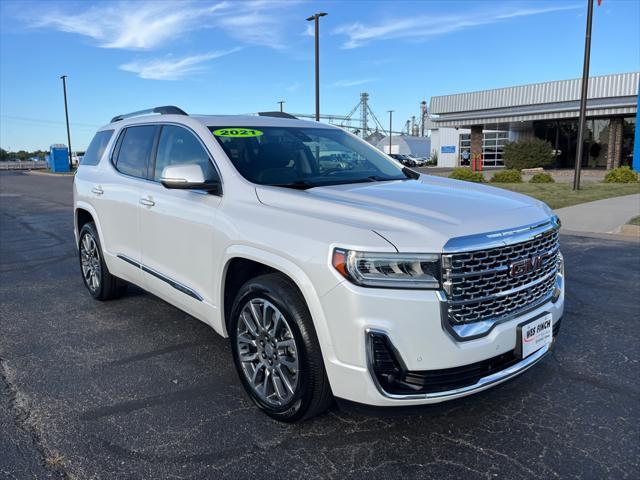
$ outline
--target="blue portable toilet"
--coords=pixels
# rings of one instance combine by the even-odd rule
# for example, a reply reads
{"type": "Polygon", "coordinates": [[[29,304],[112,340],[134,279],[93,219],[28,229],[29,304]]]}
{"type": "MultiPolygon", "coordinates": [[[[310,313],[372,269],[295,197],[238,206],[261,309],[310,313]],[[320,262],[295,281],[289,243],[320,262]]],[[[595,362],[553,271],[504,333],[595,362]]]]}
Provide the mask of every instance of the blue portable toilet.
{"type": "Polygon", "coordinates": [[[68,148],[63,144],[54,144],[50,146],[49,163],[49,167],[51,171],[56,173],[63,172],[70,172],[69,163],[69,157],[68,148]]]}

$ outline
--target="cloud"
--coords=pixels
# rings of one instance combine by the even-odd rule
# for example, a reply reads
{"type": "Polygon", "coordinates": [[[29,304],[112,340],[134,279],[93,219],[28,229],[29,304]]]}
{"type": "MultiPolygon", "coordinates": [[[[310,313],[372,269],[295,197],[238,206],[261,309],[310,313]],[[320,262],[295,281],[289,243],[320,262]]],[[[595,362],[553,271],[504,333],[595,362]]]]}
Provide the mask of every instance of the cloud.
{"type": "Polygon", "coordinates": [[[368,79],[350,80],[340,80],[330,84],[329,86],[332,87],[350,87],[357,86],[372,82],[376,80],[377,79],[370,78],[366,78],[368,79]]]}
{"type": "Polygon", "coordinates": [[[185,0],[180,2],[168,0],[166,1],[133,1],[101,2],[83,11],[74,12],[46,9],[41,9],[35,16],[32,12],[29,16],[30,26],[38,28],[52,28],[60,31],[82,35],[93,39],[99,47],[132,50],[142,50],[158,48],[191,31],[207,28],[219,28],[230,36],[248,44],[264,45],[273,48],[282,48],[287,44],[284,40],[284,24],[281,20],[282,10],[297,1],[275,0],[257,0],[244,2],[224,1],[212,4],[185,0]]]}
{"type": "Polygon", "coordinates": [[[305,29],[302,34],[304,36],[311,37],[315,37],[315,30],[310,23],[307,23],[305,29]]]}
{"type": "Polygon", "coordinates": [[[275,16],[269,13],[254,11],[243,15],[234,15],[221,17],[218,21],[218,25],[227,31],[229,35],[243,42],[258,45],[267,46],[276,49],[283,49],[286,45],[284,39],[282,30],[279,28],[282,22],[275,16]]]}
{"type": "Polygon", "coordinates": [[[212,52],[178,58],[171,56],[166,56],[161,58],[133,61],[119,66],[120,70],[136,73],[140,78],[158,80],[179,80],[190,74],[202,72],[205,68],[202,64],[206,62],[238,51],[241,48],[236,48],[228,50],[212,52]]]}
{"type": "Polygon", "coordinates": [[[405,39],[420,40],[457,31],[476,26],[496,23],[514,18],[582,8],[582,5],[561,5],[543,8],[523,8],[486,12],[471,12],[460,15],[443,15],[415,16],[402,19],[392,19],[373,25],[366,25],[360,22],[342,25],[331,31],[335,35],[344,35],[348,37],[341,47],[347,49],[358,48],[372,41],[388,39],[405,39]]]}
{"type": "Polygon", "coordinates": [[[294,92],[298,90],[302,85],[302,83],[297,81],[296,81],[285,87],[285,90],[289,92],[294,92]]]}

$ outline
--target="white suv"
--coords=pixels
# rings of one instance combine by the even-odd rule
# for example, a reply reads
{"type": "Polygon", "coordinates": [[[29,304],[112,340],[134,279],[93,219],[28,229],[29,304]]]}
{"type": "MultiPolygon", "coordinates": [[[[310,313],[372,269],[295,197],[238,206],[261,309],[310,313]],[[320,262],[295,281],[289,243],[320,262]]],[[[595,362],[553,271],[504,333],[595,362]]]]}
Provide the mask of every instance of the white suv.
{"type": "Polygon", "coordinates": [[[559,220],[544,203],[506,190],[419,174],[402,166],[357,137],[335,126],[299,120],[280,112],[248,116],[190,116],[175,107],[162,107],[117,117],[95,135],[76,174],[74,185],[75,231],[84,283],[93,297],[102,301],[122,295],[128,283],[136,284],[211,326],[217,333],[230,338],[236,369],[250,397],[268,414],[282,421],[295,421],[325,412],[336,398],[374,406],[402,406],[435,403],[484,390],[527,370],[550,350],[559,327],[564,301],[564,274],[558,239],[559,220]]]}

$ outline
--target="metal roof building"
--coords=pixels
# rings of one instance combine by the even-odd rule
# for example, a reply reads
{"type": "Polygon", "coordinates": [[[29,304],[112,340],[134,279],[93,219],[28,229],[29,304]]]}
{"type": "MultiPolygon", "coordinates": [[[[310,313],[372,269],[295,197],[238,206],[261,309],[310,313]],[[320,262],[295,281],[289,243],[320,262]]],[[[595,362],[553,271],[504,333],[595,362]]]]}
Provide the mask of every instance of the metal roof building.
{"type": "Polygon", "coordinates": [[[377,145],[376,143],[377,148],[387,153],[408,155],[412,155],[420,157],[429,157],[430,153],[430,146],[431,142],[428,137],[420,137],[408,135],[393,135],[391,139],[391,150],[389,153],[389,137],[386,136],[378,140],[377,145]]]}
{"type": "MultiPolygon", "coordinates": [[[[575,163],[581,83],[581,79],[571,79],[488,90],[432,97],[430,101],[429,121],[432,131],[440,130],[442,135],[447,128],[468,129],[469,133],[461,133],[455,155],[449,154],[449,162],[453,165],[460,164],[460,158],[468,152],[475,158],[481,154],[486,165],[500,166],[502,162],[502,147],[505,142],[534,137],[543,139],[552,144],[555,152],[555,166],[559,168],[571,168],[575,163]],[[499,132],[490,138],[484,132],[488,131],[499,132]]],[[[640,71],[591,77],[588,84],[586,136],[582,161],[584,167],[601,168],[614,168],[619,165],[632,164],[640,79],[640,71]]],[[[446,151],[451,153],[453,145],[449,145],[446,151]]]]}
{"type": "MultiPolygon", "coordinates": [[[[431,119],[435,125],[455,127],[479,125],[498,124],[531,120],[541,120],[577,117],[579,109],[581,79],[572,79],[474,92],[432,97],[430,104],[431,119]]],[[[638,90],[640,79],[640,72],[635,72],[594,77],[589,78],[587,109],[588,116],[606,116],[636,114],[638,90]]]]}

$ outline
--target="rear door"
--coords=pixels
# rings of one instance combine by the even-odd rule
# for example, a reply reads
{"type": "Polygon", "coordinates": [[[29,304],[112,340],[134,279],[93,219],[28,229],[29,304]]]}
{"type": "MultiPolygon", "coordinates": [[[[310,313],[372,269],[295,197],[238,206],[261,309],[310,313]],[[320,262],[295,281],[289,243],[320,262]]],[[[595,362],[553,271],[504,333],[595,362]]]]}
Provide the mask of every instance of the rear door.
{"type": "Polygon", "coordinates": [[[105,245],[104,247],[110,257],[109,267],[113,274],[142,286],[143,279],[140,267],[141,256],[139,216],[141,192],[145,184],[149,183],[148,176],[149,163],[159,129],[158,125],[141,125],[124,128],[120,135],[112,156],[112,162],[115,172],[95,187],[101,207],[98,213],[105,245]]]}
{"type": "Polygon", "coordinates": [[[215,307],[213,299],[218,280],[216,276],[219,259],[215,254],[217,239],[215,221],[217,209],[222,197],[196,190],[167,189],[160,182],[162,171],[167,165],[186,164],[196,164],[201,166],[207,180],[219,179],[218,173],[205,147],[196,135],[186,127],[166,124],[161,127],[156,154],[150,166],[150,182],[145,183],[141,196],[140,224],[142,259],[146,288],[164,299],[204,321],[210,321],[215,307]]]}

